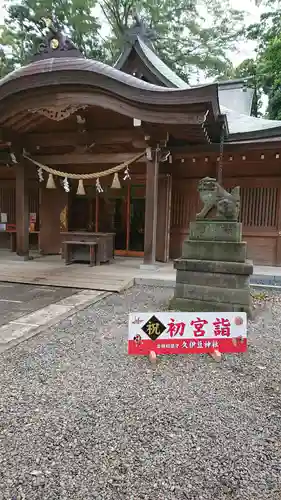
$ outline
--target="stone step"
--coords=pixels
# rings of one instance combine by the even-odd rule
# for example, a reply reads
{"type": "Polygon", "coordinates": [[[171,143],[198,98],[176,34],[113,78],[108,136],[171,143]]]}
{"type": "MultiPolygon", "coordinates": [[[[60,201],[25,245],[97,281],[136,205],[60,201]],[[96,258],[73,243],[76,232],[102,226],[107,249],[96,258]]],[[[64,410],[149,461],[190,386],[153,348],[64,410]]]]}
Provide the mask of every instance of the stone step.
{"type": "Polygon", "coordinates": [[[181,258],[174,261],[174,268],[177,270],[195,272],[218,273],[226,274],[230,274],[249,275],[253,274],[253,261],[247,260],[243,263],[223,261],[217,262],[219,261],[188,259],[181,258]]]}
{"type": "Polygon", "coordinates": [[[174,311],[198,312],[215,312],[213,311],[222,312],[246,312],[249,318],[252,319],[252,311],[250,306],[244,304],[223,302],[211,301],[204,301],[185,298],[174,298],[170,302],[170,309],[174,311]]]}
{"type": "Polygon", "coordinates": [[[219,273],[197,272],[192,271],[178,270],[176,277],[176,283],[204,286],[209,286],[223,288],[238,289],[249,288],[250,279],[248,275],[226,274],[219,273]]]}
{"type": "Polygon", "coordinates": [[[213,302],[223,302],[231,304],[242,304],[250,306],[251,300],[250,292],[249,288],[243,289],[237,289],[223,288],[212,286],[201,286],[190,284],[181,283],[177,283],[175,290],[175,298],[184,298],[192,300],[204,301],[213,302]]]}

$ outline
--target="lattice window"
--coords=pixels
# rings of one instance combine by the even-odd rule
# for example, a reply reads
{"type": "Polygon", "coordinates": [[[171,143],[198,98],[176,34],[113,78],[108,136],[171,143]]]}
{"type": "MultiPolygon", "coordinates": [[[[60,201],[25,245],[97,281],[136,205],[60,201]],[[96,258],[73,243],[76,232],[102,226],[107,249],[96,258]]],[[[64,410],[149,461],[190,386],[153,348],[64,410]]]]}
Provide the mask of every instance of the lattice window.
{"type": "Polygon", "coordinates": [[[196,189],[190,190],[173,189],[172,196],[172,204],[171,223],[171,227],[173,228],[188,229],[190,221],[194,220],[197,212],[199,212],[200,208],[200,202],[198,193],[196,189]]]}
{"type": "Polygon", "coordinates": [[[0,212],[2,213],[6,213],[7,217],[8,223],[15,223],[15,188],[11,187],[1,187],[0,190],[0,212]]]}
{"type": "MultiPolygon", "coordinates": [[[[278,187],[241,187],[241,202],[240,219],[244,226],[250,227],[271,228],[277,228],[277,222],[278,192],[278,187]]],[[[201,205],[196,189],[192,190],[183,190],[179,188],[173,188],[172,204],[171,225],[174,228],[188,229],[190,221],[194,220],[196,213],[200,211],[201,205]]]]}
{"type": "Polygon", "coordinates": [[[39,190],[35,188],[29,191],[29,212],[32,213],[36,213],[38,218],[39,208],[39,190]]]}
{"type": "MultiPolygon", "coordinates": [[[[11,224],[15,224],[16,220],[16,192],[14,187],[9,187],[5,186],[5,187],[0,188],[0,212],[7,213],[8,223],[11,224]]],[[[37,213],[37,221],[39,214],[39,202],[38,189],[32,189],[29,193],[29,213],[37,213]]]]}
{"type": "Polygon", "coordinates": [[[277,211],[278,187],[255,187],[245,188],[241,188],[241,204],[240,219],[244,226],[251,227],[276,228],[277,224],[277,211]]]}

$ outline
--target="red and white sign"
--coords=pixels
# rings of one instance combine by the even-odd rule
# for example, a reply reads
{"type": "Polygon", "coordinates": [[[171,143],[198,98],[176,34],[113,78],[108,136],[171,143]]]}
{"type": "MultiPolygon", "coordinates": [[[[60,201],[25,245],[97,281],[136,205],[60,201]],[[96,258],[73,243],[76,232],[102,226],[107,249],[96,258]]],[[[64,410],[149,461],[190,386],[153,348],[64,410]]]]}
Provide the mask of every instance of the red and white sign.
{"type": "Polygon", "coordinates": [[[237,313],[233,312],[217,313],[213,312],[199,313],[161,312],[157,313],[130,313],[129,319],[128,355],[148,355],[152,350],[157,354],[165,354],[210,353],[217,349],[222,353],[239,353],[247,351],[247,314],[242,312],[237,313]]]}
{"type": "Polygon", "coordinates": [[[37,219],[36,213],[30,213],[29,216],[29,220],[30,224],[33,223],[35,224],[36,223],[36,219],[37,219]]]}

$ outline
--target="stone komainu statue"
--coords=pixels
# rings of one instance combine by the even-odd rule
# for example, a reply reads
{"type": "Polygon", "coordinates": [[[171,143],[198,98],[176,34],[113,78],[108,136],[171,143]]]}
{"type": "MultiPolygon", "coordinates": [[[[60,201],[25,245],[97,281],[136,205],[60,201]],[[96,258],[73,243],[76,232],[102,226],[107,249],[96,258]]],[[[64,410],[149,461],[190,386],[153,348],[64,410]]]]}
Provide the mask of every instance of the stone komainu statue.
{"type": "Polygon", "coordinates": [[[219,185],[216,179],[207,177],[199,181],[198,190],[201,200],[204,205],[200,213],[196,215],[196,220],[205,219],[213,209],[216,209],[215,220],[226,220],[237,221],[239,216],[240,208],[240,187],[236,187],[231,190],[231,192],[227,192],[223,187],[219,185]]]}

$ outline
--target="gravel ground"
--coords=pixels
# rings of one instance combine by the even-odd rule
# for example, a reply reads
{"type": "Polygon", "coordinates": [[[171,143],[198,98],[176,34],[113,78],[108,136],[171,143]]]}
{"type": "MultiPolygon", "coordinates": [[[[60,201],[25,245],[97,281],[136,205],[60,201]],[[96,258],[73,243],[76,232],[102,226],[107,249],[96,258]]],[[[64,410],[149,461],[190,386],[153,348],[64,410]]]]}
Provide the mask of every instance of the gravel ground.
{"type": "Polygon", "coordinates": [[[164,356],[154,371],[145,358],[130,358],[126,355],[127,315],[129,310],[160,310],[172,294],[169,289],[135,288],[122,295],[113,295],[95,307],[89,308],[37,337],[0,356],[0,499],[11,500],[178,500],[231,500],[281,499],[281,486],[280,327],[281,313],[278,294],[270,296],[250,328],[251,344],[247,355],[227,356],[221,364],[216,364],[208,356],[164,356]]]}

